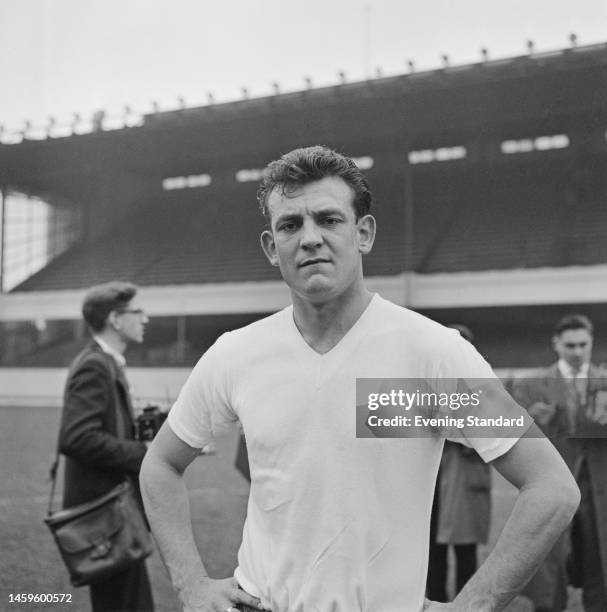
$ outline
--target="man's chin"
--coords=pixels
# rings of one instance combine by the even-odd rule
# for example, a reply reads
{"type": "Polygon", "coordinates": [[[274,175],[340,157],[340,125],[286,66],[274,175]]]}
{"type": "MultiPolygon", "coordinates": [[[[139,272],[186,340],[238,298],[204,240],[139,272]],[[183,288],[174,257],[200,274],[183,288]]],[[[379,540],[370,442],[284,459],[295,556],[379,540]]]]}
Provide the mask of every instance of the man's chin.
{"type": "Polygon", "coordinates": [[[322,301],[333,296],[335,294],[336,288],[335,284],[328,279],[323,277],[310,278],[303,286],[292,288],[301,296],[312,301],[322,301]]]}

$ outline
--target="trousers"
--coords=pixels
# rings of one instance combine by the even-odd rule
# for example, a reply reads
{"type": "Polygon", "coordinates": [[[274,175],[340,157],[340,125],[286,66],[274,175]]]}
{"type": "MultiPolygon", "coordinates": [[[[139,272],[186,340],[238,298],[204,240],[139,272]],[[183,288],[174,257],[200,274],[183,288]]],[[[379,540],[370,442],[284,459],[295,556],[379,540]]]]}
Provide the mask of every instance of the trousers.
{"type": "Polygon", "coordinates": [[[151,589],[145,561],[141,561],[125,571],[90,585],[90,593],[93,612],[153,612],[154,608],[151,589]]]}

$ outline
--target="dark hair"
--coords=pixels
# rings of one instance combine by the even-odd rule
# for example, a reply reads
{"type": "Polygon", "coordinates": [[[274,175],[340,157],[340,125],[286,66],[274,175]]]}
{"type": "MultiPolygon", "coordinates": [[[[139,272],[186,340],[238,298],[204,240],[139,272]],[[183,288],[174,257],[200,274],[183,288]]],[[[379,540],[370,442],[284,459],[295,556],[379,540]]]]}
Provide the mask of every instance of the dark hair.
{"type": "Polygon", "coordinates": [[[587,316],[579,314],[570,314],[561,318],[557,323],[554,329],[554,336],[558,336],[565,331],[570,330],[584,329],[588,331],[590,335],[593,335],[594,329],[592,322],[587,316]]]}
{"type": "Polygon", "coordinates": [[[306,184],[332,176],[341,177],[352,189],[354,193],[353,205],[357,219],[369,213],[372,201],[372,195],[366,178],[353,160],[325,146],[319,145],[305,148],[300,148],[290,151],[268,165],[264,171],[262,181],[257,192],[257,199],[263,215],[269,220],[268,200],[273,190],[280,189],[283,196],[306,184]]]}
{"type": "Polygon", "coordinates": [[[120,281],[112,281],[107,283],[94,286],[89,289],[85,295],[82,307],[82,312],[84,319],[93,332],[99,332],[103,330],[106,324],[107,318],[112,311],[127,307],[137,292],[137,287],[131,283],[120,281]]]}

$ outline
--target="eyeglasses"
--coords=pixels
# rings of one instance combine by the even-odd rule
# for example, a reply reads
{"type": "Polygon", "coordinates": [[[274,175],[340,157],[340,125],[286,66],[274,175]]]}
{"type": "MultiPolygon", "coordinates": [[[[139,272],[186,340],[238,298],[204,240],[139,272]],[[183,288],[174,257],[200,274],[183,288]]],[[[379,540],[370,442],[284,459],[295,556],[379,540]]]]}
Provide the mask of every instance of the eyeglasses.
{"type": "Polygon", "coordinates": [[[119,314],[128,313],[139,315],[141,316],[146,314],[145,313],[144,309],[140,308],[132,309],[124,308],[122,309],[118,309],[115,311],[119,314]]]}

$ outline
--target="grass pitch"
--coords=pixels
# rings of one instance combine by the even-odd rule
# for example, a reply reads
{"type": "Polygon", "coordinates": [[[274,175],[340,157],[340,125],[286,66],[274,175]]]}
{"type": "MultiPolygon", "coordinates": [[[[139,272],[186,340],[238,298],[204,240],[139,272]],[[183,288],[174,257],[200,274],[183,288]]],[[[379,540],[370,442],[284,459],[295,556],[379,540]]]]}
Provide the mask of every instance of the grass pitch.
{"type": "MultiPolygon", "coordinates": [[[[0,488],[0,611],[15,612],[43,610],[57,612],[85,612],[90,610],[88,588],[72,587],[52,537],[43,521],[47,508],[50,485],[48,474],[54,455],[59,422],[59,409],[50,408],[0,407],[0,464],[2,471],[0,488]],[[70,604],[37,603],[10,603],[9,595],[18,594],[71,594],[72,600],[70,604]]],[[[186,472],[196,541],[211,576],[226,577],[231,575],[236,565],[236,557],[246,510],[248,483],[233,467],[238,437],[236,432],[217,441],[217,454],[196,459],[186,472]]],[[[157,612],[172,612],[180,609],[159,555],[155,553],[147,560],[157,612]]],[[[502,527],[514,500],[514,489],[499,477],[494,479],[491,539],[489,546],[481,548],[480,557],[484,558],[502,527]]],[[[532,608],[519,598],[510,608],[510,612],[528,612],[532,608]]],[[[581,612],[578,593],[573,593],[568,612],[581,612]]],[[[56,509],[60,504],[62,484],[60,480],[56,495],[56,509]]]]}

